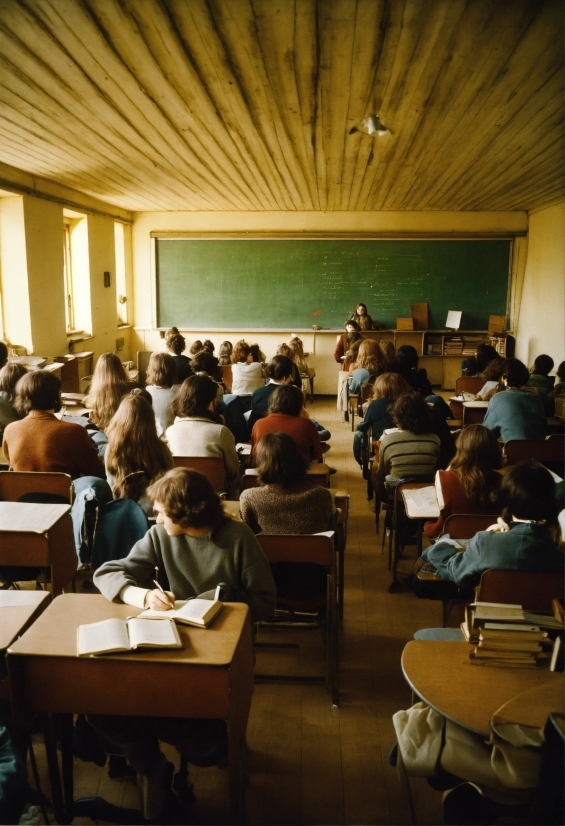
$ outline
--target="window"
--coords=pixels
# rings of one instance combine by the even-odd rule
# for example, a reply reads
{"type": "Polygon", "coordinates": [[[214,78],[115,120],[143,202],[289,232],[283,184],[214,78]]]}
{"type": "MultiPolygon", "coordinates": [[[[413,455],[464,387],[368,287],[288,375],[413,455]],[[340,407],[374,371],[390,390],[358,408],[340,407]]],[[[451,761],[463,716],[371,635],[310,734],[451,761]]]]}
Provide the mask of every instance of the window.
{"type": "Polygon", "coordinates": [[[67,333],[75,330],[74,315],[72,272],[71,237],[70,223],[64,223],[63,227],[64,249],[64,260],[63,267],[65,300],[66,326],[67,333]]]}
{"type": "Polygon", "coordinates": [[[127,289],[125,251],[125,243],[124,226],[116,221],[114,224],[115,248],[116,295],[117,301],[117,308],[118,326],[128,325],[127,289]]]}

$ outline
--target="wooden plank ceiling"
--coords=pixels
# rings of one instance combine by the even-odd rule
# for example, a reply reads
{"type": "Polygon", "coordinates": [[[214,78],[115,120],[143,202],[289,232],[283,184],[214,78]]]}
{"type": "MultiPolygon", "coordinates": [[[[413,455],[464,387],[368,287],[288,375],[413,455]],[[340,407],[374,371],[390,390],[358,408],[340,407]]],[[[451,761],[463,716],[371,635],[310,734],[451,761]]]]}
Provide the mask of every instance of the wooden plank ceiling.
{"type": "Polygon", "coordinates": [[[0,7],[0,161],[63,184],[129,210],[522,210],[554,203],[563,197],[563,9],[562,0],[2,0],[0,7]],[[392,134],[377,138],[351,129],[376,112],[392,134]]]}

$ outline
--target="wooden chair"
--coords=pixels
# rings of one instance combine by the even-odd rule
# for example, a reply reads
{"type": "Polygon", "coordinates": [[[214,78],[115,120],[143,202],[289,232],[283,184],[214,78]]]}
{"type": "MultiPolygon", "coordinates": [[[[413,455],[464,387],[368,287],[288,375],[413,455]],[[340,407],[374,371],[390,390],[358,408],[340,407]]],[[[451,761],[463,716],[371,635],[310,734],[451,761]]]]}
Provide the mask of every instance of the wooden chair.
{"type": "MultiPolygon", "coordinates": [[[[397,577],[398,561],[400,557],[401,545],[405,544],[399,540],[400,517],[403,512],[401,507],[403,490],[422,488],[434,483],[434,477],[417,480],[406,480],[391,488],[387,513],[389,533],[389,570],[392,570],[392,582],[388,589],[391,594],[398,591],[401,587],[397,577]]],[[[418,544],[419,556],[421,552],[421,526],[419,520],[412,520],[417,522],[419,531],[418,544]]]]}
{"type": "Polygon", "coordinates": [[[518,604],[522,605],[523,609],[530,612],[547,613],[552,613],[552,600],[556,598],[563,599],[564,587],[564,577],[562,573],[547,573],[507,570],[489,569],[482,574],[476,597],[478,601],[518,604]]]}
{"type": "MultiPolygon", "coordinates": [[[[467,540],[473,537],[477,533],[485,530],[496,521],[496,515],[474,514],[452,514],[446,519],[440,537],[448,534],[452,539],[467,540]]],[[[455,584],[431,574],[418,571],[417,578],[420,582],[432,582],[437,585],[445,581],[445,586],[439,586],[445,588],[445,593],[442,597],[442,627],[446,627],[449,617],[454,606],[458,603],[468,602],[467,589],[457,589],[457,596],[453,595],[456,588],[455,584]]]]}
{"type": "Polygon", "coordinates": [[[487,411],[487,406],[481,407],[471,407],[463,403],[462,408],[461,426],[464,427],[473,424],[482,424],[487,411]]]}
{"type": "MultiPolygon", "coordinates": [[[[374,491],[371,477],[372,467],[374,460],[374,449],[372,428],[368,428],[370,429],[362,434],[362,445],[361,449],[362,465],[362,473],[363,477],[366,481],[367,486],[366,488],[368,501],[372,500],[374,495],[374,491]]],[[[379,508],[376,506],[376,527],[377,535],[379,532],[379,508]]]]}
{"type": "Polygon", "coordinates": [[[224,463],[222,457],[203,457],[181,456],[173,456],[174,467],[184,467],[193,469],[201,473],[209,479],[213,486],[215,491],[221,495],[226,495],[228,488],[225,471],[224,463]]]}
{"type": "Polygon", "coordinates": [[[77,571],[77,554],[74,541],[72,520],[69,514],[66,514],[50,528],[48,535],[33,532],[11,531],[0,531],[0,568],[33,568],[31,579],[36,579],[37,568],[44,570],[45,578],[51,582],[53,598],[58,596],[73,579],[77,571]]]}
{"type": "MultiPolygon", "coordinates": [[[[330,488],[330,467],[324,463],[313,463],[309,468],[307,472],[307,478],[324,487],[330,488]]],[[[246,468],[242,481],[242,490],[258,486],[258,472],[256,468],[246,468]]]]}
{"type": "Polygon", "coordinates": [[[455,386],[455,393],[456,395],[462,392],[466,392],[475,394],[479,392],[485,384],[485,380],[480,377],[461,376],[456,379],[455,386]]]}
{"type": "MultiPolygon", "coordinates": [[[[315,616],[309,623],[310,627],[325,626],[326,662],[326,677],[302,675],[256,675],[258,679],[279,681],[283,680],[313,682],[325,682],[334,706],[339,706],[338,675],[339,660],[338,647],[336,569],[333,538],[317,535],[286,535],[258,534],[257,538],[268,560],[271,565],[283,562],[299,565],[307,563],[321,566],[326,572],[326,590],[299,599],[277,593],[277,609],[286,613],[290,619],[303,625],[309,619],[304,615],[311,614],[315,616]]],[[[274,647],[268,643],[256,643],[257,647],[274,647]]]]}
{"type": "Polygon", "coordinates": [[[222,365],[221,370],[222,368],[222,379],[227,388],[229,393],[231,393],[233,382],[232,369],[231,365],[222,365]]]}
{"type": "Polygon", "coordinates": [[[561,434],[554,434],[543,440],[511,440],[504,445],[504,452],[510,465],[523,461],[533,460],[543,464],[555,473],[563,478],[565,461],[565,436],[561,434]]]}
{"type": "Polygon", "coordinates": [[[0,500],[17,502],[22,496],[37,493],[44,493],[60,497],[72,505],[73,497],[72,479],[70,475],[65,473],[0,471],[0,500]]]}

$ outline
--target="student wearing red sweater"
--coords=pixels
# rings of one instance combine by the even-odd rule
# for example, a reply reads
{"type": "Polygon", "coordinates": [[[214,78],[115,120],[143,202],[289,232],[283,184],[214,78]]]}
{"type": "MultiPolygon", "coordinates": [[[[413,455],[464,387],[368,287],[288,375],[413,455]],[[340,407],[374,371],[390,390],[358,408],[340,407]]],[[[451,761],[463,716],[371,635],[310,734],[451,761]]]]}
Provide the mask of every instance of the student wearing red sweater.
{"type": "Polygon", "coordinates": [[[251,436],[252,454],[254,459],[255,448],[261,437],[267,433],[278,431],[286,433],[293,438],[304,458],[308,463],[319,458],[322,454],[321,441],[315,426],[309,418],[303,413],[304,403],[304,396],[301,389],[289,384],[282,384],[271,395],[269,401],[269,416],[258,420],[254,425],[251,436]]]}
{"type": "Polygon", "coordinates": [[[494,433],[482,424],[473,424],[463,429],[459,434],[456,453],[448,469],[438,471],[436,475],[436,489],[440,512],[439,519],[425,522],[424,531],[429,538],[435,538],[441,533],[445,520],[452,514],[498,513],[497,507],[491,500],[491,492],[500,486],[501,476],[496,471],[502,467],[502,455],[499,443],[494,433]]]}

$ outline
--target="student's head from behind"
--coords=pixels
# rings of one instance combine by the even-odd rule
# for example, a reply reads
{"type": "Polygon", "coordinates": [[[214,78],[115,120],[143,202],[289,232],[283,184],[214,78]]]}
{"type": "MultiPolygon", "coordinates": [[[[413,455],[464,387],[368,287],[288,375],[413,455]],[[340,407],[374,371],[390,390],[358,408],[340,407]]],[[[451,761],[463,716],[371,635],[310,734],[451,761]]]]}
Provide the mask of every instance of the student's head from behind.
{"type": "Polygon", "coordinates": [[[344,322],[344,326],[347,332],[358,332],[360,331],[360,327],[358,323],[353,319],[349,319],[344,322]]]}
{"type": "Polygon", "coordinates": [[[163,388],[170,388],[177,382],[177,369],[176,364],[172,356],[167,353],[155,352],[151,354],[146,374],[146,384],[163,388]]]}
{"type": "Polygon", "coordinates": [[[477,348],[475,358],[476,373],[482,373],[488,364],[498,357],[499,355],[494,347],[487,343],[480,343],[477,348]]]}
{"type": "Polygon", "coordinates": [[[203,349],[203,345],[202,341],[198,340],[195,340],[192,344],[189,350],[192,356],[196,354],[202,350],[203,349]]]}
{"type": "Polygon", "coordinates": [[[259,344],[251,344],[249,347],[249,351],[251,358],[254,363],[263,363],[265,360],[265,355],[261,350],[259,344]]]}
{"type": "Polygon", "coordinates": [[[230,341],[226,340],[220,344],[218,353],[219,357],[219,365],[227,366],[231,364],[231,357],[233,350],[233,346],[230,341]]]}
{"type": "Polygon", "coordinates": [[[484,470],[495,470],[502,467],[502,453],[500,445],[494,431],[481,424],[471,424],[460,431],[457,439],[455,456],[451,462],[450,469],[465,473],[472,473],[475,465],[484,470]]]}
{"type": "Polygon", "coordinates": [[[277,351],[277,355],[285,356],[291,360],[295,359],[294,358],[294,354],[292,350],[288,344],[283,342],[278,346],[277,351]]]}
{"type": "Polygon", "coordinates": [[[305,479],[308,467],[308,463],[301,453],[294,439],[289,435],[280,431],[264,434],[258,443],[255,452],[255,458],[259,481],[260,485],[279,484],[289,488],[305,479]]]}
{"type": "Polygon", "coordinates": [[[18,382],[27,372],[27,371],[24,365],[17,363],[7,363],[0,370],[0,391],[4,392],[11,395],[14,395],[16,386],[18,382]]]}
{"type": "Polygon", "coordinates": [[[293,337],[289,343],[289,347],[292,352],[292,358],[293,360],[297,357],[304,360],[303,342],[297,337],[293,337]]]}
{"type": "Polygon", "coordinates": [[[358,316],[366,316],[367,314],[367,307],[364,303],[360,303],[356,306],[355,313],[358,316]]]}
{"type": "Polygon", "coordinates": [[[8,347],[4,341],[0,341],[0,368],[6,365],[8,356],[8,347]]]}
{"type": "Polygon", "coordinates": [[[136,393],[124,396],[106,431],[110,443],[115,441],[118,447],[124,443],[133,440],[141,447],[150,439],[156,439],[157,435],[155,415],[152,407],[140,394],[136,393]]]}
{"type": "Polygon", "coordinates": [[[214,418],[211,406],[215,400],[218,388],[216,383],[209,377],[196,375],[187,377],[171,403],[172,411],[176,417],[197,417],[214,418]]]}
{"type": "Polygon", "coordinates": [[[504,358],[499,356],[488,363],[488,364],[480,376],[486,381],[500,381],[502,376],[505,372],[507,360],[504,358]]]}
{"type": "Polygon", "coordinates": [[[389,364],[395,357],[396,353],[395,348],[393,342],[389,341],[380,341],[379,345],[383,353],[386,363],[389,364]]]}
{"type": "Polygon", "coordinates": [[[549,355],[543,354],[537,357],[534,362],[534,368],[533,372],[540,375],[548,376],[554,366],[554,361],[549,355]]]}
{"type": "Polygon", "coordinates": [[[513,359],[507,359],[502,377],[503,382],[510,388],[520,388],[527,384],[529,377],[529,373],[528,369],[520,360],[512,358],[513,359]]]}
{"type": "Polygon", "coordinates": [[[203,342],[203,349],[208,352],[213,354],[215,349],[215,345],[214,344],[211,340],[207,339],[203,342]]]}
{"type": "Polygon", "coordinates": [[[165,339],[165,344],[168,350],[176,355],[181,355],[186,347],[186,342],[184,338],[176,327],[172,327],[166,332],[165,339]]]}
{"type": "Polygon", "coordinates": [[[15,408],[20,415],[25,416],[32,410],[45,411],[53,410],[57,413],[61,408],[61,382],[56,376],[47,371],[37,370],[25,374],[18,382],[16,386],[16,393],[15,408]]]}
{"type": "Polygon", "coordinates": [[[416,349],[410,345],[403,345],[398,348],[396,355],[396,362],[399,369],[403,372],[418,369],[418,355],[416,349]]]}
{"type": "Polygon", "coordinates": [[[370,373],[378,372],[385,368],[385,362],[382,351],[377,342],[370,339],[364,339],[360,343],[355,364],[356,369],[366,368],[370,373]]]}
{"type": "Polygon", "coordinates": [[[406,381],[397,373],[386,372],[379,376],[375,381],[373,387],[372,399],[397,399],[401,394],[410,393],[410,387],[406,381]]]}
{"type": "Polygon", "coordinates": [[[129,381],[124,368],[118,356],[111,352],[100,354],[93,373],[90,394],[104,390],[108,387],[112,387],[119,386],[121,390],[129,381]]]}
{"type": "Polygon", "coordinates": [[[293,363],[291,359],[285,356],[280,355],[276,355],[271,361],[268,368],[268,374],[269,378],[276,382],[281,382],[287,380],[292,377],[293,371],[293,363]]]}
{"type": "Polygon", "coordinates": [[[250,351],[249,344],[243,340],[239,340],[235,345],[233,349],[232,356],[232,363],[244,363],[247,361],[250,351]]]}
{"type": "Polygon", "coordinates": [[[302,390],[291,384],[284,384],[274,390],[270,397],[268,411],[270,414],[279,413],[291,416],[299,416],[304,405],[304,396],[302,390]]]}
{"type": "Polygon", "coordinates": [[[218,367],[218,360],[212,353],[207,350],[202,350],[192,359],[191,366],[192,370],[196,373],[206,373],[211,376],[215,375],[218,367]]]}
{"type": "Polygon", "coordinates": [[[397,399],[391,410],[392,419],[397,427],[402,430],[411,432],[417,435],[421,435],[432,432],[433,428],[432,423],[432,416],[430,408],[422,396],[418,393],[412,393],[408,392],[401,395],[397,399]]]}
{"type": "Polygon", "coordinates": [[[203,474],[188,468],[173,468],[150,485],[147,490],[148,497],[153,501],[158,523],[163,525],[168,535],[173,536],[185,533],[189,530],[198,530],[211,529],[224,518],[221,502],[211,483],[203,474]]]}
{"type": "Polygon", "coordinates": [[[561,382],[565,382],[565,361],[562,361],[559,365],[556,372],[557,376],[561,382]]]}
{"type": "Polygon", "coordinates": [[[557,518],[557,509],[555,495],[555,483],[549,471],[541,465],[533,462],[521,462],[510,469],[503,477],[500,488],[492,494],[493,501],[501,507],[501,516],[508,525],[513,518],[538,522],[545,521],[550,526],[555,525],[557,518]]]}

